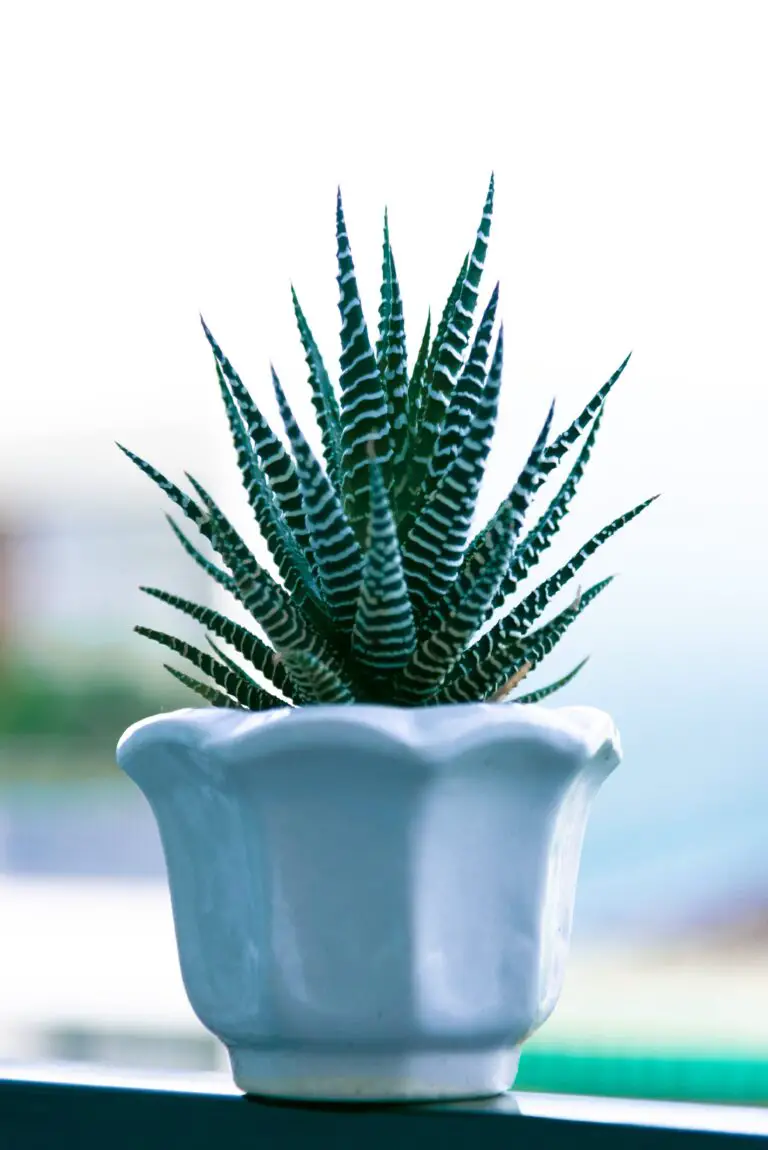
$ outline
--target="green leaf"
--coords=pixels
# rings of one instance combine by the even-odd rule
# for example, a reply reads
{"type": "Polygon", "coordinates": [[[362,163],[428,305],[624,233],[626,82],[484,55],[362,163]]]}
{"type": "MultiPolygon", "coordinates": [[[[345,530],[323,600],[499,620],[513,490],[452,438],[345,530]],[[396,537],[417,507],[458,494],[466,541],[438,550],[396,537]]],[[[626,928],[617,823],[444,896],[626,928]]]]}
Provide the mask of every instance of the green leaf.
{"type": "Polygon", "coordinates": [[[305,555],[308,563],[313,567],[313,558],[309,536],[305,520],[298,480],[292,459],[261,413],[239,376],[214,339],[204,320],[200,316],[203,329],[214,355],[226,378],[240,410],[254,449],[261,463],[280,511],[301,552],[305,555]]]}
{"type": "MultiPolygon", "coordinates": [[[[409,439],[414,442],[418,431],[418,418],[425,376],[427,371],[430,349],[431,325],[431,311],[429,311],[421,343],[409,385],[408,400],[409,422],[409,439]]],[[[460,280],[466,272],[466,260],[460,275],[460,280]]],[[[450,300],[446,306],[450,306],[450,300]]]]}
{"type": "Polygon", "coordinates": [[[586,542],[572,558],[555,573],[527,595],[522,601],[507,617],[510,627],[515,627],[521,630],[530,626],[539,616],[558,592],[563,588],[597,549],[617,532],[653,503],[660,496],[656,495],[642,502],[607,525],[586,542]]]}
{"type": "Polygon", "coordinates": [[[238,597],[246,610],[250,611],[264,631],[278,654],[282,655],[294,646],[306,649],[327,661],[333,661],[334,656],[323,635],[312,628],[286,593],[261,566],[211,497],[193,477],[187,476],[209,511],[213,545],[228,566],[236,583],[238,597]]]}
{"type": "Polygon", "coordinates": [[[514,553],[509,570],[502,583],[493,605],[494,609],[501,607],[536,565],[556,534],[563,519],[591,454],[604,409],[601,406],[598,410],[589,433],[575,462],[565,481],[545,511],[514,553]]]}
{"type": "Polygon", "coordinates": [[[233,441],[237,454],[238,465],[249,502],[263,537],[289,592],[297,593],[302,602],[311,594],[317,601],[319,594],[312,571],[305,557],[299,550],[292,534],[288,529],[260,465],[220,366],[216,360],[216,371],[233,441]]]}
{"type": "Polygon", "coordinates": [[[337,625],[350,630],[354,621],[363,563],[363,558],[354,533],[347,519],[340,499],[297,425],[279,380],[273,368],[272,377],[280,412],[294,454],[309,533],[315,558],[318,579],[325,607],[337,625]]]}
{"type": "Polygon", "coordinates": [[[494,180],[491,176],[482,218],[464,277],[449,320],[443,329],[432,372],[427,374],[425,402],[420,413],[419,434],[414,447],[413,466],[410,489],[417,496],[426,475],[429,463],[434,453],[457,377],[463,365],[463,358],[468,342],[478,297],[478,290],[486,256],[493,208],[494,180]]]}
{"type": "Polygon", "coordinates": [[[371,507],[368,542],[352,640],[352,650],[358,662],[374,675],[384,675],[401,668],[409,659],[415,648],[416,636],[413,616],[396,529],[386,488],[376,458],[371,454],[371,507]]]}
{"type": "Polygon", "coordinates": [[[166,514],[166,518],[173,531],[183,548],[206,573],[230,593],[236,594],[236,586],[232,577],[205,557],[191,542],[175,522],[170,515],[166,514]]]}
{"type": "Polygon", "coordinates": [[[432,489],[450,461],[456,455],[469,428],[482,396],[487,377],[488,359],[499,294],[498,283],[491,296],[478,328],[468,360],[452,394],[434,454],[428,463],[427,494],[432,489]]]}
{"type": "Polygon", "coordinates": [[[285,653],[285,661],[292,677],[299,687],[307,703],[326,704],[348,704],[356,701],[349,686],[331,666],[324,664],[320,658],[308,652],[294,649],[285,653]]]}
{"type": "MultiPolygon", "coordinates": [[[[510,493],[501,503],[491,520],[472,542],[465,555],[461,569],[464,580],[456,582],[433,610],[440,620],[457,607],[466,581],[470,582],[487,558],[489,542],[497,525],[506,515],[508,508],[513,512],[511,533],[514,540],[518,538],[531,500],[540,483],[548,438],[554,413],[554,400],[526,463],[510,493]]],[[[484,623],[492,615],[494,608],[505,601],[501,591],[508,577],[506,573],[493,600],[488,606],[484,623]]],[[[514,549],[510,555],[515,556],[518,549],[514,549]]],[[[426,625],[433,623],[431,618],[426,625]]]]}
{"type": "Polygon", "coordinates": [[[623,372],[632,355],[631,351],[619,367],[593,397],[567,429],[558,435],[548,450],[548,460],[553,466],[557,464],[573,443],[577,440],[592,418],[602,407],[609,393],[623,372]]]}
{"type": "Polygon", "coordinates": [[[408,414],[408,426],[405,441],[405,457],[406,463],[398,467],[392,466],[392,488],[395,514],[399,527],[399,537],[404,538],[413,521],[409,511],[413,505],[409,501],[409,482],[410,466],[407,462],[418,432],[418,412],[429,355],[431,328],[431,313],[428,312],[424,333],[408,388],[407,408],[408,414]]]}
{"type": "Polygon", "coordinates": [[[291,287],[293,303],[301,340],[310,374],[310,384],[312,391],[312,399],[321,435],[327,472],[334,488],[340,492],[342,488],[342,467],[341,428],[339,407],[334,390],[318,348],[300,305],[295,290],[291,287]]]}
{"type": "Polygon", "coordinates": [[[169,634],[141,626],[135,626],[134,631],[163,645],[175,653],[185,658],[205,674],[212,678],[225,693],[250,710],[258,711],[268,709],[275,705],[275,699],[247,677],[246,673],[221,664],[211,656],[195,647],[169,634]]]}
{"type": "Polygon", "coordinates": [[[512,533],[513,514],[510,506],[489,537],[490,545],[487,559],[471,583],[465,583],[456,608],[420,644],[399,678],[393,685],[393,692],[398,701],[416,705],[426,700],[438,689],[480,626],[488,606],[507,567],[514,540],[512,533]]]}
{"type": "Polygon", "coordinates": [[[499,332],[494,357],[483,397],[460,451],[443,474],[437,486],[410,531],[403,547],[404,565],[412,602],[417,611],[425,614],[447,593],[461,565],[477,497],[493,433],[497,412],[503,360],[503,327],[499,332]]]}
{"type": "Polygon", "coordinates": [[[175,484],[149,463],[119,443],[117,443],[118,448],[171,499],[184,513],[188,518],[198,526],[203,534],[207,536],[207,516],[194,501],[175,484]]]}
{"type": "Polygon", "coordinates": [[[390,249],[391,277],[391,307],[384,335],[380,365],[384,388],[387,398],[390,432],[391,457],[386,470],[392,488],[395,484],[395,478],[402,469],[407,459],[409,427],[407,357],[402,300],[393,257],[390,249]]]}
{"type": "Polygon", "coordinates": [[[532,704],[537,703],[550,696],[570,683],[586,664],[589,660],[589,657],[585,657],[580,663],[564,676],[553,683],[529,693],[520,697],[511,699],[510,702],[522,704],[532,704]]]}
{"type": "Polygon", "coordinates": [[[612,580],[611,576],[592,586],[563,611],[535,632],[522,634],[509,616],[501,620],[468,650],[457,668],[457,674],[451,676],[439,693],[438,702],[463,702],[489,698],[497,694],[517,671],[527,664],[533,670],[552,649],[575,619],[612,580]]]}
{"type": "Polygon", "coordinates": [[[406,505],[409,510],[411,524],[422,502],[421,492],[428,460],[416,460],[414,453],[422,435],[423,415],[431,389],[440,351],[444,344],[447,331],[453,320],[463,284],[466,278],[470,257],[467,253],[444,308],[433,341],[429,347],[430,319],[428,314],[427,327],[409,388],[409,467],[403,474],[400,487],[403,493],[407,493],[406,505]]]}
{"type": "MultiPolygon", "coordinates": [[[[216,656],[233,671],[244,676],[249,683],[258,690],[264,690],[261,686],[252,679],[236,661],[218,647],[212,640],[210,636],[206,635],[206,640],[216,656]]],[[[274,705],[286,705],[285,700],[273,695],[271,691],[266,691],[272,700],[274,705]]],[[[287,705],[293,705],[292,703],[288,703],[287,705]]]]}
{"type": "Polygon", "coordinates": [[[482,668],[491,659],[496,642],[505,643],[514,639],[520,639],[553,598],[569,581],[599,547],[658,498],[654,496],[611,522],[584,544],[574,556],[548,579],[536,588],[477,641],[464,655],[457,670],[457,675],[468,675],[482,668]]]}
{"type": "Polygon", "coordinates": [[[371,346],[361,304],[339,191],[337,195],[337,252],[339,273],[337,279],[340,290],[339,307],[342,321],[341,340],[341,437],[345,511],[360,544],[364,543],[368,510],[369,474],[366,445],[369,440],[376,440],[378,457],[384,465],[391,458],[390,435],[387,399],[374,352],[371,346]]]}
{"type": "Polygon", "coordinates": [[[390,319],[392,304],[392,257],[388,221],[388,213],[385,208],[384,219],[382,269],[382,279],[380,295],[378,337],[376,348],[376,356],[380,369],[383,365],[383,355],[386,338],[386,334],[390,319]]]}
{"type": "Polygon", "coordinates": [[[257,636],[247,629],[210,607],[199,604],[156,588],[141,586],[141,591],[180,611],[201,624],[207,630],[212,632],[235,648],[253,667],[271,681],[278,690],[292,698],[292,685],[286,674],[284,667],[274,651],[257,636]]]}
{"type": "Polygon", "coordinates": [[[164,668],[175,678],[194,691],[213,706],[225,708],[248,710],[242,705],[225,693],[218,690],[210,685],[195,679],[167,664],[163,664],[164,668]]]}

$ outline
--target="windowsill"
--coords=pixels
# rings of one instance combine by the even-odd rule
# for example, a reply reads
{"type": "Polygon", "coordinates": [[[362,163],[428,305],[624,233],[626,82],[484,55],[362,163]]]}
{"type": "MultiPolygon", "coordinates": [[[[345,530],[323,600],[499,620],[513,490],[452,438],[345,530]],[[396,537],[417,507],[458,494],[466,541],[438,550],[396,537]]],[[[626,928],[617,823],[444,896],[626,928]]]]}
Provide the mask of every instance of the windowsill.
{"type": "MultiPolygon", "coordinates": [[[[453,1146],[452,1134],[483,1139],[479,1150],[489,1150],[510,1137],[512,1130],[498,1121],[505,1118],[523,1123],[514,1132],[518,1145],[564,1146],[571,1137],[592,1127],[596,1145],[608,1145],[604,1136],[621,1133],[623,1149],[647,1144],[653,1130],[655,1146],[663,1131],[752,1136],[756,1142],[768,1137],[768,1109],[518,1092],[495,1099],[450,1104],[344,1107],[340,1105],[313,1106],[245,1100],[226,1074],[121,1072],[106,1068],[67,1064],[0,1065],[0,1112],[4,1136],[14,1134],[8,1144],[19,1150],[40,1146],[40,1134],[55,1136],[57,1143],[89,1148],[88,1134],[101,1138],[109,1130],[111,1150],[134,1144],[129,1139],[139,1137],[145,1150],[176,1143],[189,1150],[215,1135],[224,1150],[243,1145],[258,1135],[264,1145],[313,1143],[324,1146],[395,1145],[404,1150],[410,1145],[427,1150],[433,1133],[436,1146],[453,1146]],[[402,1120],[427,1115],[439,1118],[434,1128],[406,1125],[393,1132],[387,1123],[396,1115],[402,1120]],[[495,1121],[479,1128],[471,1123],[479,1116],[491,1116],[495,1121]],[[540,1120],[545,1120],[547,1140],[540,1144],[540,1120]]],[[[718,1138],[707,1140],[707,1147],[721,1144],[718,1138]]]]}

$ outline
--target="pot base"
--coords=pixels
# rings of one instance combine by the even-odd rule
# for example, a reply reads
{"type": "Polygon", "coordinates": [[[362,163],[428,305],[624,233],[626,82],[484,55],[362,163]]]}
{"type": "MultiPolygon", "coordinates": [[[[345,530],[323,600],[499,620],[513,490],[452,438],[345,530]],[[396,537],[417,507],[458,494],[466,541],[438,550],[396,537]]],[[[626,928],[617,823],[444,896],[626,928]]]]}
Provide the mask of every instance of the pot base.
{"type": "Polygon", "coordinates": [[[418,1052],[267,1051],[236,1047],[228,1049],[235,1084],[247,1094],[305,1102],[400,1103],[455,1101],[496,1096],[509,1090],[516,1076],[520,1054],[518,1047],[488,1050],[441,1050],[418,1052]]]}

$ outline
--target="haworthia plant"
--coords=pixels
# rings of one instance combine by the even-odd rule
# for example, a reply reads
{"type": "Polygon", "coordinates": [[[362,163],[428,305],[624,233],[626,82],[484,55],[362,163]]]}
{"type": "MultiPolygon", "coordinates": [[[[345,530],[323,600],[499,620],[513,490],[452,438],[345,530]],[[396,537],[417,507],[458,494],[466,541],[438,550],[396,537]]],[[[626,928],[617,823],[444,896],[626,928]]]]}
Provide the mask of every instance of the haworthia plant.
{"type": "Polygon", "coordinates": [[[592,535],[571,559],[515,603],[510,601],[556,536],[591,454],[609,394],[627,365],[628,357],[564,430],[550,442],[552,407],[524,467],[486,526],[469,538],[497,414],[503,363],[502,328],[494,340],[499,285],[489,295],[473,333],[493,210],[494,183],[491,179],[479,227],[433,334],[429,316],[409,373],[403,304],[385,212],[378,329],[372,345],[362,307],[340,195],[335,206],[341,339],[340,373],[335,386],[295,291],[290,289],[323,451],[319,458],[307,441],[276,373],[271,373],[288,447],[271,426],[203,321],[247,499],[278,574],[267,572],[209,493],[190,475],[191,495],[127,447],[120,450],[172,500],[219,559],[207,557],[169,515],[169,524],[188,555],[251,615],[264,638],[221,612],[154,587],[141,590],[198,622],[213,653],[146,626],[135,629],[185,660],[212,683],[165,664],[170,673],[211,705],[256,711],[278,706],[374,702],[411,707],[479,701],[540,702],[571,682],[587,660],[551,684],[522,694],[518,684],[547,657],[582,611],[612,580],[600,580],[546,622],[537,622],[554,599],[603,543],[653,502],[645,500],[592,535]],[[549,474],[581,439],[581,447],[562,485],[538,520],[523,533],[530,505],[549,474]],[[233,649],[229,655],[210,636],[233,649]]]}

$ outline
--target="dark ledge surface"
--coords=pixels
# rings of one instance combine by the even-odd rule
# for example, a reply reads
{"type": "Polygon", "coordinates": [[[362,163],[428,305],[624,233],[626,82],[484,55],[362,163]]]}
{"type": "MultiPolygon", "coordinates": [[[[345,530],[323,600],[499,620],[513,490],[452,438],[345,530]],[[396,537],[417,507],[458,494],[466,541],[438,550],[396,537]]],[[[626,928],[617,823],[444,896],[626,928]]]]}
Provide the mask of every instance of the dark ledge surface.
{"type": "Polygon", "coordinates": [[[667,1148],[768,1145],[768,1109],[555,1095],[518,1092],[495,1099],[461,1103],[397,1106],[369,1105],[308,1105],[245,1098],[224,1074],[133,1074],[79,1065],[0,1065],[0,1150],[48,1150],[55,1146],[71,1146],[83,1150],[156,1150],[177,1147],[181,1150],[262,1150],[277,1148],[373,1150],[499,1150],[503,1147],[537,1148],[594,1147],[598,1150],[637,1150],[641,1147],[667,1148]]]}

